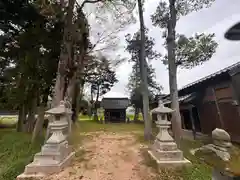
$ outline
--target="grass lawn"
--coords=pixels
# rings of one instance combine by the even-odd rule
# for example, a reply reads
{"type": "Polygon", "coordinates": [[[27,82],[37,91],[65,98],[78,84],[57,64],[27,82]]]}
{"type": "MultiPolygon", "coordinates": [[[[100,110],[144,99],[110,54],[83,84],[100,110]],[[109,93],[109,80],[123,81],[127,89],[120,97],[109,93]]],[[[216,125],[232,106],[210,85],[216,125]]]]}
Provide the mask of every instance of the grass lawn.
{"type": "Polygon", "coordinates": [[[0,116],[0,128],[3,127],[1,128],[6,128],[11,127],[9,128],[15,127],[15,126],[17,122],[17,116],[0,116]]]}
{"type": "MultiPolygon", "coordinates": [[[[134,120],[134,115],[130,114],[132,115],[127,115],[127,118],[128,116],[130,120],[134,120]]],[[[143,121],[141,120],[143,120],[142,113],[139,113],[139,120],[143,121]]]]}
{"type": "Polygon", "coordinates": [[[131,124],[121,123],[113,123],[101,124],[94,121],[88,120],[80,120],[78,126],[79,124],[79,130],[84,133],[87,132],[105,131],[112,132],[120,132],[125,131],[129,132],[134,131],[139,131],[143,132],[144,126],[143,128],[143,124],[137,124],[129,123],[131,124]]]}
{"type": "MultiPolygon", "coordinates": [[[[17,116],[0,116],[0,128],[12,128],[16,126],[17,122],[17,116]]],[[[92,120],[92,117],[91,117],[87,115],[80,114],[79,117],[80,120],[83,121],[87,121],[92,120]]],[[[128,116],[131,122],[134,118],[134,115],[127,115],[127,118],[128,116]]],[[[139,113],[139,120],[142,121],[143,117],[142,119],[142,115],[143,114],[139,113]]],[[[100,120],[100,118],[104,119],[104,115],[101,113],[99,117],[100,120]]]]}
{"type": "Polygon", "coordinates": [[[30,141],[31,139],[31,135],[23,133],[19,133],[14,130],[16,129],[0,129],[0,146],[1,144],[0,153],[0,180],[15,180],[16,176],[23,172],[25,165],[32,161],[33,155],[40,150],[40,144],[43,142],[42,139],[38,139],[35,145],[31,145],[30,141]]]}
{"type": "MultiPolygon", "coordinates": [[[[23,172],[25,165],[32,161],[34,154],[40,150],[42,139],[39,139],[35,145],[30,144],[31,135],[23,133],[18,133],[11,129],[0,129],[0,142],[1,146],[0,151],[0,180],[13,180],[18,175],[23,172]]],[[[200,146],[202,142],[195,141],[183,140],[181,146],[185,156],[187,158],[192,162],[192,166],[183,169],[175,170],[170,170],[162,169],[157,180],[211,180],[211,168],[205,164],[201,162],[195,157],[190,154],[189,150],[200,146]]],[[[82,120],[77,123],[77,126],[73,127],[73,132],[70,139],[70,143],[79,145],[86,134],[90,132],[104,131],[107,132],[138,132],[137,137],[142,144],[143,140],[143,124],[102,124],[89,120],[82,120]]],[[[146,165],[156,170],[156,164],[148,155],[144,150],[143,154],[146,165]]],[[[85,153],[81,151],[76,154],[85,153]]]]}

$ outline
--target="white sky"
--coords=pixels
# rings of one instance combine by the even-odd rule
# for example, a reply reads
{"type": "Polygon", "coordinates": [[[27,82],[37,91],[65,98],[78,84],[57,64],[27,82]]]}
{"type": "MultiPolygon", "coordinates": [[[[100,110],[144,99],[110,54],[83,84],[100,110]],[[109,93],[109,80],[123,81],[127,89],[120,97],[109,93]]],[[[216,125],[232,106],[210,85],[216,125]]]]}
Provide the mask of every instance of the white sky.
{"type": "MultiPolygon", "coordinates": [[[[177,32],[182,33],[188,36],[198,32],[207,32],[216,34],[216,40],[219,44],[217,51],[211,60],[200,66],[194,68],[190,70],[178,69],[178,88],[179,88],[201,78],[217,71],[239,61],[240,61],[240,43],[229,41],[224,39],[224,34],[228,28],[240,20],[240,13],[239,9],[240,5],[240,0],[217,0],[210,8],[201,10],[197,12],[181,18],[177,25],[177,32]]],[[[162,53],[163,49],[162,44],[163,42],[159,29],[152,26],[150,15],[154,13],[157,6],[159,0],[149,0],[145,2],[145,13],[144,11],[145,22],[146,26],[150,29],[149,35],[155,38],[156,44],[155,49],[162,53]]],[[[126,62],[121,65],[117,70],[117,76],[119,81],[106,96],[111,97],[118,95],[118,96],[122,96],[127,95],[125,89],[128,82],[128,77],[131,71],[131,64],[126,62]]],[[[167,67],[163,65],[160,60],[156,60],[152,62],[156,70],[157,80],[164,88],[163,92],[168,94],[169,90],[168,79],[168,74],[167,67]]],[[[125,31],[121,33],[122,44],[124,44],[124,35],[128,33],[132,34],[137,31],[139,27],[138,23],[132,25],[125,31]]],[[[127,56],[128,54],[121,48],[120,52],[122,56],[127,56]]]]}

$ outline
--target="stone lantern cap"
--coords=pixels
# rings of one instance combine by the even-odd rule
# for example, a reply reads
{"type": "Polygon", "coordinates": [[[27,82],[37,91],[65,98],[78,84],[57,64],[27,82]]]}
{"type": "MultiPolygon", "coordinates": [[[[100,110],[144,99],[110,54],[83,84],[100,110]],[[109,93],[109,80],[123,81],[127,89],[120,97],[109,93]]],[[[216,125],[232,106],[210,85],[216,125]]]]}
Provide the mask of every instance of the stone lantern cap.
{"type": "Polygon", "coordinates": [[[71,113],[71,110],[65,107],[65,105],[64,101],[61,101],[59,106],[58,106],[47,111],[46,112],[47,114],[58,115],[62,115],[66,114],[71,113]]]}
{"type": "Polygon", "coordinates": [[[162,101],[160,100],[159,99],[158,107],[153,109],[152,111],[151,109],[151,113],[160,114],[166,114],[174,112],[175,111],[170,108],[166,107],[165,107],[162,101]]]}

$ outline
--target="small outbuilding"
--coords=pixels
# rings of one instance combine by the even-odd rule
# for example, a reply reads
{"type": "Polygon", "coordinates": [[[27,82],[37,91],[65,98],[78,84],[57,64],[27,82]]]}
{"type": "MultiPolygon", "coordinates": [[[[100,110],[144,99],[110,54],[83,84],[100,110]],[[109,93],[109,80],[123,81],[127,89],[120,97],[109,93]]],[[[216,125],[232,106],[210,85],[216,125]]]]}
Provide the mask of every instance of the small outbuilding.
{"type": "Polygon", "coordinates": [[[103,107],[104,111],[104,118],[106,123],[109,122],[126,122],[126,110],[129,105],[129,99],[127,98],[103,98],[101,102],[101,107],[103,107]]]}

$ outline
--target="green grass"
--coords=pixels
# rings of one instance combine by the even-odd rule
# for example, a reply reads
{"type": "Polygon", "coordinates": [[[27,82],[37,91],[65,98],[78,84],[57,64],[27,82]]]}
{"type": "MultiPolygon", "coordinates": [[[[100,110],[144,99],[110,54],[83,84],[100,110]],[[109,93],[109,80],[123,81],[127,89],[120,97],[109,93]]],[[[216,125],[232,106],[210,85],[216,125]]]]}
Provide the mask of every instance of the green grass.
{"type": "Polygon", "coordinates": [[[92,116],[85,115],[81,114],[80,113],[78,117],[80,121],[81,120],[85,120],[84,121],[88,120],[92,120],[92,116]]]}
{"type": "MultiPolygon", "coordinates": [[[[87,115],[79,114],[79,119],[82,120],[92,120],[92,117],[87,115]]],[[[134,120],[134,115],[132,114],[128,114],[126,115],[131,121],[134,120]]],[[[103,112],[99,112],[99,117],[97,118],[101,119],[100,118],[104,119],[104,113],[103,112]]],[[[139,113],[139,120],[142,121],[143,119],[142,115],[143,114],[139,113]]]]}
{"type": "Polygon", "coordinates": [[[190,149],[199,148],[202,144],[203,143],[199,141],[183,140],[182,139],[181,146],[182,151],[183,149],[184,157],[191,161],[192,165],[183,168],[175,169],[167,169],[161,168],[158,172],[158,167],[155,161],[150,157],[146,151],[142,152],[143,154],[145,164],[150,167],[158,173],[157,179],[155,180],[210,180],[212,179],[211,175],[212,175],[211,167],[206,164],[190,153],[190,149]]]}
{"type": "Polygon", "coordinates": [[[180,171],[181,175],[182,176],[184,180],[211,180],[212,178],[212,168],[199,159],[195,156],[190,153],[190,149],[198,148],[199,147],[203,145],[203,143],[199,141],[183,140],[181,146],[182,151],[183,149],[184,155],[184,156],[192,162],[192,166],[185,168],[180,171]]]}
{"type": "Polygon", "coordinates": [[[5,128],[10,127],[15,127],[15,126],[17,122],[17,117],[7,117],[1,116],[0,119],[0,127],[4,128],[7,127],[5,128]]]}
{"type": "MultiPolygon", "coordinates": [[[[4,128],[11,128],[16,126],[17,122],[17,117],[9,117],[5,116],[4,118],[4,116],[0,116],[0,129],[1,127],[4,128]]],[[[87,121],[92,120],[92,117],[87,115],[79,114],[79,118],[82,122],[83,119],[83,121],[87,121]]],[[[127,115],[131,121],[134,119],[134,115],[127,115]]],[[[139,113],[139,120],[142,121],[143,119],[142,115],[143,114],[139,113]]],[[[99,120],[100,118],[104,119],[104,114],[102,113],[100,113],[99,120]]]]}
{"type": "Polygon", "coordinates": [[[19,133],[14,130],[10,129],[1,129],[0,132],[0,142],[1,146],[0,151],[0,180],[15,180],[16,176],[23,172],[24,170],[25,165],[32,161],[33,157],[33,155],[39,151],[42,140],[42,138],[38,139],[36,143],[36,144],[31,145],[30,141],[31,139],[31,134],[19,133]]]}
{"type": "MultiPolygon", "coordinates": [[[[133,114],[129,114],[129,116],[127,113],[127,116],[131,121],[134,120],[134,115],[133,114]]],[[[143,120],[142,113],[139,113],[139,120],[142,121],[143,120]]]]}
{"type": "Polygon", "coordinates": [[[117,123],[101,124],[94,121],[88,120],[80,120],[79,123],[79,128],[80,132],[94,132],[101,131],[116,132],[120,132],[127,131],[125,132],[138,131],[142,131],[143,133],[143,124],[132,124],[134,123],[129,124],[121,123],[117,123]]]}

